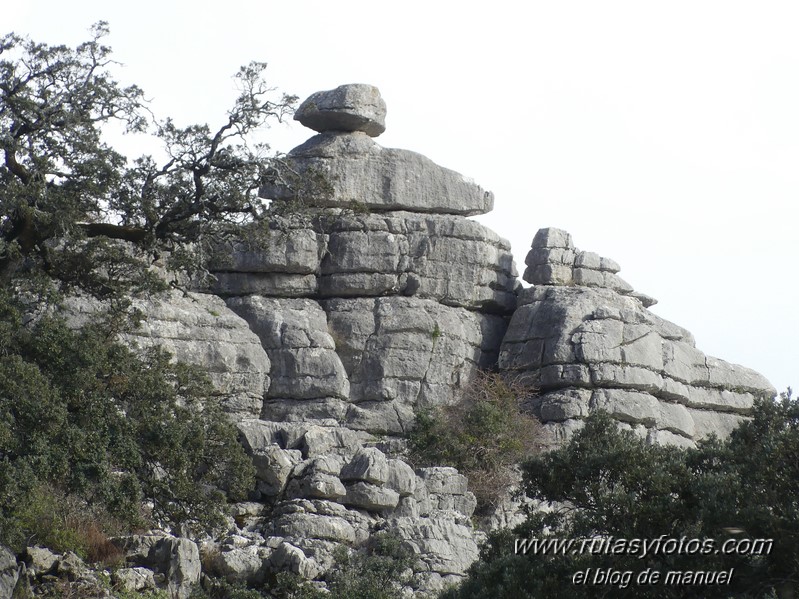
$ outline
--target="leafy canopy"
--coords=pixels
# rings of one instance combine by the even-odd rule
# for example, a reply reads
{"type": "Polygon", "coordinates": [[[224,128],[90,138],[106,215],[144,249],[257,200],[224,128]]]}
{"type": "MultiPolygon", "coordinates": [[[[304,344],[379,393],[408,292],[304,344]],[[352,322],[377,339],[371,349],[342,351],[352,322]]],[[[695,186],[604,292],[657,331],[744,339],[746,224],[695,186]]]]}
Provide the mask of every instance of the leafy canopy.
{"type": "Polygon", "coordinates": [[[296,98],[277,94],[263,81],[264,63],[250,63],[234,76],[240,93],[220,126],[179,125],[170,119],[156,119],[148,109],[142,89],[118,83],[110,48],[102,43],[109,30],[102,21],[92,28],[90,40],[75,47],[43,44],[12,33],[0,38],[0,541],[16,547],[33,540],[69,546],[75,535],[66,522],[54,522],[52,507],[62,499],[117,520],[124,529],[144,524],[211,526],[220,520],[225,498],[243,498],[252,485],[252,468],[203,374],[156,349],[137,355],[114,339],[129,323],[122,317],[129,293],[155,291],[166,286],[150,266],[161,255],[190,258],[184,266],[201,268],[205,249],[237,230],[241,224],[262,218],[267,208],[256,193],[268,174],[267,146],[248,144],[249,133],[290,113],[296,98]],[[62,291],[83,291],[124,309],[75,332],[49,310],[60,300],[62,291]],[[105,142],[102,129],[110,123],[122,123],[127,133],[148,132],[162,141],[167,157],[160,163],[149,155],[131,161],[105,142]]]}
{"type": "Polygon", "coordinates": [[[74,48],[37,43],[12,33],[0,38],[0,279],[7,284],[42,274],[105,298],[134,287],[148,287],[147,264],[158,251],[174,251],[180,244],[195,243],[195,257],[213,240],[231,231],[233,225],[263,217],[266,207],[256,193],[271,171],[267,145],[248,145],[246,136],[254,130],[291,112],[296,97],[276,94],[262,79],[266,64],[255,62],[241,68],[235,77],[240,93],[223,124],[215,129],[203,124],[180,127],[172,119],[157,120],[148,111],[141,88],[121,85],[114,79],[111,49],[101,42],[108,33],[107,23],[101,22],[92,27],[92,39],[74,48]],[[103,126],[111,122],[123,123],[127,132],[150,132],[161,139],[168,157],[162,165],[149,155],[131,162],[103,141],[103,126]],[[145,255],[133,256],[120,251],[110,240],[133,241],[145,255]],[[97,263],[123,263],[122,272],[102,273],[97,263]]]}

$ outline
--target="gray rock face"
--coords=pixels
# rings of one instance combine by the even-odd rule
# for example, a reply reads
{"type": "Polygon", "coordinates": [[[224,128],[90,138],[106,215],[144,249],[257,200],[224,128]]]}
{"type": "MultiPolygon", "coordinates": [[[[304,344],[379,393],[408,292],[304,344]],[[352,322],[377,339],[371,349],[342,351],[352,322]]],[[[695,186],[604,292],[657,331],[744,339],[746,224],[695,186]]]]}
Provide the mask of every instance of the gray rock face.
{"type": "Polygon", "coordinates": [[[470,525],[454,515],[440,514],[434,519],[401,517],[392,521],[393,528],[411,546],[423,565],[424,571],[441,575],[455,574],[462,576],[468,566],[479,557],[479,550],[470,525]]]}
{"type": "Polygon", "coordinates": [[[245,450],[252,455],[275,446],[284,450],[299,450],[304,459],[324,458],[328,459],[341,458],[347,462],[362,448],[364,443],[376,441],[373,436],[363,431],[356,431],[346,427],[340,427],[331,422],[319,424],[313,423],[273,422],[256,419],[241,420],[237,425],[245,450]]]}
{"type": "Polygon", "coordinates": [[[134,306],[142,311],[144,319],[139,329],[126,340],[143,348],[159,345],[173,354],[176,359],[200,366],[208,373],[214,385],[221,393],[226,409],[235,419],[260,415],[265,391],[269,386],[270,362],[256,335],[248,328],[246,323],[233,312],[217,297],[196,293],[183,294],[176,291],[146,300],[134,300],[134,306]]]}
{"type": "Polygon", "coordinates": [[[416,477],[414,471],[408,464],[401,460],[397,459],[388,459],[388,478],[385,484],[388,488],[392,489],[398,493],[400,497],[407,497],[413,495],[416,489],[416,477]]]}
{"type": "Polygon", "coordinates": [[[420,482],[417,486],[417,492],[414,496],[419,504],[420,514],[430,514],[440,510],[456,512],[467,518],[472,516],[477,504],[474,494],[468,491],[468,479],[454,468],[448,467],[430,467],[419,469],[417,472],[420,482]]]}
{"type": "MultiPolygon", "coordinates": [[[[493,207],[493,195],[455,171],[441,167],[422,155],[406,150],[382,148],[363,132],[347,133],[323,133],[294,149],[287,155],[287,162],[291,169],[306,179],[321,178],[325,181],[323,189],[315,193],[304,194],[299,199],[307,205],[323,207],[338,207],[359,206],[371,211],[406,210],[415,212],[452,214],[468,216],[488,213],[493,207]]],[[[262,197],[279,201],[298,199],[296,189],[277,183],[264,186],[261,190],[262,197]]]]}
{"type": "Polygon", "coordinates": [[[379,486],[364,482],[356,482],[346,486],[346,495],[343,499],[342,504],[375,512],[383,512],[391,510],[397,507],[400,497],[397,492],[389,488],[379,486]]]}
{"type": "MultiPolygon", "coordinates": [[[[32,571],[33,576],[51,573],[56,567],[59,560],[59,556],[45,547],[34,546],[26,548],[24,558],[28,569],[32,571]]],[[[16,557],[13,562],[16,564],[16,557]]]]}
{"type": "Polygon", "coordinates": [[[354,215],[333,220],[326,229],[329,238],[327,255],[321,264],[320,293],[328,297],[341,297],[375,295],[403,295],[434,299],[444,304],[490,312],[507,313],[515,307],[516,274],[508,242],[478,223],[458,217],[430,215],[426,216],[403,212],[389,214],[354,215]]]}
{"type": "Polygon", "coordinates": [[[158,566],[159,571],[165,575],[167,584],[167,591],[179,599],[186,599],[191,593],[192,587],[199,582],[201,571],[200,557],[198,546],[191,540],[184,538],[175,538],[167,537],[158,543],[150,557],[158,566]]]}
{"type": "Polygon", "coordinates": [[[302,453],[298,450],[292,450],[282,449],[275,444],[264,448],[253,451],[251,455],[256,472],[256,478],[258,482],[258,491],[267,496],[275,496],[283,491],[294,467],[302,461],[302,453]]]}
{"type": "Polygon", "coordinates": [[[308,219],[298,215],[287,215],[262,226],[258,235],[254,235],[249,239],[243,238],[221,244],[215,248],[210,268],[217,273],[231,272],[252,273],[308,275],[317,272],[327,242],[323,232],[316,232],[308,219]]]}
{"type": "Polygon", "coordinates": [[[141,567],[135,567],[133,568],[120,568],[115,571],[113,575],[114,584],[119,588],[128,592],[137,592],[156,589],[156,584],[153,570],[141,567]]]}
{"type": "Polygon", "coordinates": [[[477,554],[476,537],[470,521],[477,501],[468,489],[466,478],[453,468],[424,468],[416,472],[402,460],[388,457],[375,446],[375,437],[332,424],[284,423],[250,419],[238,423],[245,449],[254,457],[271,451],[302,455],[302,461],[292,467],[282,492],[271,497],[273,504],[269,518],[263,519],[263,537],[252,539],[233,537],[224,543],[213,570],[231,581],[244,581],[257,584],[267,572],[292,571],[310,579],[322,576],[334,563],[333,553],[340,547],[356,548],[364,544],[375,531],[387,530],[399,534],[419,555],[414,577],[414,590],[431,592],[460,579],[477,554]]]}
{"type": "Polygon", "coordinates": [[[124,552],[128,562],[138,567],[142,567],[155,571],[159,576],[159,586],[163,586],[170,595],[179,599],[186,599],[191,593],[193,586],[199,582],[201,571],[200,555],[198,545],[189,539],[170,536],[163,534],[133,535],[112,539],[112,542],[124,552]]]}
{"type": "Polygon", "coordinates": [[[341,481],[360,481],[380,486],[387,482],[389,475],[389,466],[387,458],[380,450],[371,447],[367,447],[358,450],[351,461],[342,468],[340,474],[341,481]]]}
{"type": "Polygon", "coordinates": [[[512,377],[520,376],[544,391],[536,409],[556,442],[568,435],[572,421],[578,421],[594,409],[604,409],[620,421],[640,430],[643,436],[659,442],[688,445],[713,431],[728,431],[748,413],[756,397],[770,396],[775,392],[767,380],[754,371],[706,356],[696,348],[691,334],[645,309],[651,302],[617,278],[618,265],[597,255],[576,250],[568,233],[549,229],[538,232],[528,258],[527,279],[536,285],[524,291],[504,339],[499,358],[499,367],[512,377]],[[724,422],[715,428],[705,423],[717,421],[720,415],[724,422]]]}
{"type": "Polygon", "coordinates": [[[267,403],[272,400],[304,400],[327,399],[346,401],[349,395],[349,383],[343,366],[335,350],[335,343],[328,331],[326,315],[318,303],[307,299],[264,298],[259,295],[228,299],[228,306],[243,317],[258,336],[271,362],[270,385],[266,394],[267,403]]]}
{"type": "Polygon", "coordinates": [[[0,599],[11,599],[19,577],[19,567],[15,555],[4,546],[0,546],[0,599]]]}
{"type": "Polygon", "coordinates": [[[376,137],[385,131],[386,105],[376,87],[365,84],[349,84],[340,86],[333,90],[314,93],[300,105],[293,118],[316,132],[335,131],[361,131],[372,137],[376,137]]]}
{"type": "Polygon", "coordinates": [[[248,545],[243,547],[234,547],[226,551],[222,551],[215,555],[213,562],[214,572],[231,583],[240,583],[255,585],[263,583],[268,569],[268,561],[272,554],[271,548],[248,545]]]}
{"type": "Polygon", "coordinates": [[[414,409],[451,403],[470,381],[477,366],[485,366],[493,360],[492,347],[506,326],[502,318],[444,306],[434,301],[412,298],[386,297],[371,299],[342,299],[323,301],[323,307],[328,315],[328,325],[336,341],[337,350],[350,381],[350,407],[346,419],[350,427],[377,432],[401,433],[414,421],[414,409]]]}
{"type": "Polygon", "coordinates": [[[434,299],[444,304],[506,315],[515,307],[516,274],[508,242],[480,224],[460,217],[396,212],[376,214],[359,214],[338,210],[330,210],[315,218],[287,220],[285,224],[256,242],[230,244],[231,257],[225,265],[221,259],[213,266],[217,281],[215,290],[223,295],[308,296],[334,297],[401,295],[434,299]]]}
{"type": "Polygon", "coordinates": [[[623,295],[632,295],[638,298],[646,308],[658,302],[653,298],[643,295],[635,295],[631,286],[617,275],[620,269],[617,263],[592,252],[579,251],[574,245],[570,234],[558,229],[548,228],[539,230],[534,239],[525,261],[527,268],[523,276],[524,280],[534,285],[573,285],[611,289],[623,295]]]}

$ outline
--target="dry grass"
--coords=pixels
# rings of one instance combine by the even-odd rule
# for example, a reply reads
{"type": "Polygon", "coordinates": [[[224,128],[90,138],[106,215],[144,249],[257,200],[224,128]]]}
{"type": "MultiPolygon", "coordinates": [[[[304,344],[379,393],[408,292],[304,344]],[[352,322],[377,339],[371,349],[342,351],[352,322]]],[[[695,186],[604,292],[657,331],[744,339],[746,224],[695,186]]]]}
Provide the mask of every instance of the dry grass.
{"type": "Polygon", "coordinates": [[[418,415],[415,428],[410,435],[411,459],[416,466],[446,465],[455,467],[469,479],[469,487],[478,500],[477,514],[488,513],[508,496],[509,491],[519,481],[515,466],[541,451],[541,423],[523,409],[523,405],[535,394],[535,389],[504,379],[497,373],[478,372],[458,404],[442,407],[418,415]]]}

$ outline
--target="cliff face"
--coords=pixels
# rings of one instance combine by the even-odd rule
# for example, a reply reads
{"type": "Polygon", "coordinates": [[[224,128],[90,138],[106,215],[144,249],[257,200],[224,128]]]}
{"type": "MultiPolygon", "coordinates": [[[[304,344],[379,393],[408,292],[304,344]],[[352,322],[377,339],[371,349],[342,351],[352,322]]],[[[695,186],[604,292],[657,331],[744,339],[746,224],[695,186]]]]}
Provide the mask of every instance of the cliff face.
{"type": "Polygon", "coordinates": [[[330,183],[325,193],[296,198],[296,188],[275,183],[262,191],[277,204],[301,201],[304,211],[276,218],[260,241],[231,242],[214,265],[215,287],[138,302],[147,319],[133,337],[139,344],[162,343],[180,359],[204,366],[211,374],[257,468],[258,486],[251,504],[241,504],[227,536],[217,542],[213,570],[230,580],[257,582],[271,572],[289,570],[310,578],[320,577],[331,566],[335,547],[360,545],[377,530],[394,530],[418,552],[415,588],[429,591],[459,578],[479,552],[470,519],[476,505],[465,478],[452,468],[411,469],[401,458],[401,439],[419,409],[456,402],[479,368],[495,368],[541,389],[533,409],[546,426],[549,444],[562,443],[592,409],[604,409],[652,442],[688,445],[713,432],[725,435],[745,416],[755,397],[774,393],[758,373],[706,356],[696,349],[690,333],[648,311],[653,299],[636,292],[616,274],[620,268],[611,260],[577,250],[567,232],[545,228],[535,235],[524,278],[532,287],[520,289],[508,242],[466,216],[490,211],[494,197],[460,175],[409,151],[382,148],[371,138],[384,130],[385,106],[372,86],[355,85],[313,95],[299,110],[297,118],[320,133],[287,155],[287,163],[300,178],[322,175],[330,183]],[[268,519],[260,516],[260,502],[274,506],[268,519]]]}

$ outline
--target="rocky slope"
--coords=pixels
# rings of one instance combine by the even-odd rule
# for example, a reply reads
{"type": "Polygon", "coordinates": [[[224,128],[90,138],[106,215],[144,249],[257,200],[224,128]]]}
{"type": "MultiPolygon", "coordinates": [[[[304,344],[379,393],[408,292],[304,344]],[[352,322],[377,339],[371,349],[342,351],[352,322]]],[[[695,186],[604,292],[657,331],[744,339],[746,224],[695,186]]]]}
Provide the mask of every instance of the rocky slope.
{"type": "MultiPolygon", "coordinates": [[[[655,300],[635,291],[617,275],[620,267],[612,260],[577,250],[567,232],[544,228],[536,234],[523,279],[533,286],[521,290],[508,242],[466,216],[490,211],[494,197],[462,176],[410,151],[381,148],[372,138],[384,130],[385,105],[375,87],[353,84],[313,95],[299,109],[296,118],[319,133],[286,157],[292,172],[306,178],[322,176],[330,184],[322,194],[298,197],[297,188],[277,181],[262,192],[276,204],[303,210],[284,210],[257,241],[243,239],[218,249],[214,287],[137,301],[146,318],[130,342],[165,345],[178,358],[207,368],[256,466],[258,483],[250,503],[236,505],[226,534],[216,539],[179,539],[163,533],[118,539],[129,565],[122,574],[129,588],[167,587],[184,598],[203,573],[254,584],[275,572],[288,571],[319,580],[332,564],[336,546],[357,547],[378,531],[395,531],[419,556],[410,588],[416,592],[435,590],[458,579],[478,554],[478,536],[470,521],[476,505],[465,478],[451,467],[412,469],[403,459],[403,438],[419,409],[457,402],[478,368],[496,368],[541,390],[533,408],[545,425],[551,444],[561,443],[591,410],[604,409],[652,442],[688,445],[713,432],[724,435],[745,416],[755,397],[773,394],[770,384],[757,373],[701,354],[688,332],[646,310],[655,300]],[[208,558],[199,566],[200,547],[208,558]]],[[[72,316],[78,323],[92,308],[76,302],[72,316]]],[[[35,556],[27,555],[28,573],[42,570],[35,556]]],[[[45,560],[54,573],[65,556],[45,560]]]]}

